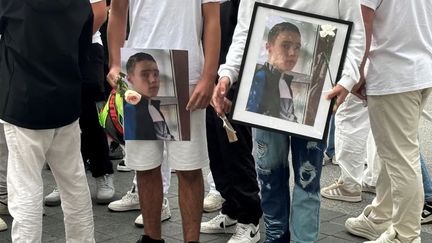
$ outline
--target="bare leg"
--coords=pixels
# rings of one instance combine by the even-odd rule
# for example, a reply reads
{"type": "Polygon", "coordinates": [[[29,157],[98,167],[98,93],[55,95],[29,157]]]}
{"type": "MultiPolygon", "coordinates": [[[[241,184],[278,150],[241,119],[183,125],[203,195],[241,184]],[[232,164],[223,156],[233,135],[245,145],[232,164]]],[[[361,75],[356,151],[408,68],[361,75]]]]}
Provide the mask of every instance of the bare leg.
{"type": "Polygon", "coordinates": [[[177,174],[179,182],[179,202],[182,219],[184,240],[185,242],[194,241],[198,242],[200,233],[200,226],[202,214],[203,201],[204,195],[204,191],[203,178],[201,169],[197,170],[191,171],[177,171],[177,174]]]}
{"type": "Polygon", "coordinates": [[[145,171],[137,171],[137,178],[139,197],[141,211],[143,218],[143,222],[145,222],[144,233],[146,235],[153,239],[157,240],[161,240],[161,212],[163,196],[162,187],[162,179],[161,175],[160,166],[157,168],[145,171]]]}

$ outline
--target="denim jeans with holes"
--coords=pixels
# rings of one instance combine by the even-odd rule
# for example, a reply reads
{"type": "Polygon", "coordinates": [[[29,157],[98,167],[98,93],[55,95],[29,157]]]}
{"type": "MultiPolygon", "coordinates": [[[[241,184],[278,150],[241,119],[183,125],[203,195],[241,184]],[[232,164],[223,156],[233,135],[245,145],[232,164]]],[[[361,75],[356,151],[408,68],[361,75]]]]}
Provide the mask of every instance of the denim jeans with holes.
{"type": "Polygon", "coordinates": [[[261,187],[262,203],[262,208],[264,215],[264,220],[266,231],[266,242],[270,242],[274,243],[281,242],[287,243],[291,239],[290,228],[294,242],[314,242],[318,241],[320,218],[319,212],[320,208],[320,179],[324,147],[324,144],[269,131],[258,129],[254,129],[254,156],[256,161],[258,178],[261,187]],[[288,157],[290,146],[292,151],[292,165],[294,172],[294,180],[295,182],[292,201],[290,203],[289,178],[290,174],[289,170],[288,157]]]}

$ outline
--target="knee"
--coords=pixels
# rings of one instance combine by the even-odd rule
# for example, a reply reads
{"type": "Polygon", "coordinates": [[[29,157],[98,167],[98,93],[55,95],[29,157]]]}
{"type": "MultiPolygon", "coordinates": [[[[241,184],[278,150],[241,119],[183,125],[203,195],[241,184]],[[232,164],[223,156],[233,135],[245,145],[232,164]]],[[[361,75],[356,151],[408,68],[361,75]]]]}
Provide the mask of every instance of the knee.
{"type": "Polygon", "coordinates": [[[202,170],[200,169],[196,170],[188,171],[181,171],[177,170],[176,173],[179,180],[179,181],[184,182],[192,182],[201,181],[203,180],[202,175],[202,170]]]}

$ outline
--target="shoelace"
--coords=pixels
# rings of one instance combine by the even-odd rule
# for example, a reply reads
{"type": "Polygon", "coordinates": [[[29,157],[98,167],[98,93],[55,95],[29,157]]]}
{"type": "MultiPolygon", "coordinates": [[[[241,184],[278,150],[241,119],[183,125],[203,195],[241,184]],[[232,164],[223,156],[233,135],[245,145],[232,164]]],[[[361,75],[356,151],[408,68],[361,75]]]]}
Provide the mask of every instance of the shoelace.
{"type": "Polygon", "coordinates": [[[122,197],[122,201],[124,198],[124,200],[133,201],[136,196],[135,195],[135,194],[129,191],[128,191],[125,196],[122,197]]]}
{"type": "Polygon", "coordinates": [[[108,183],[108,179],[105,175],[103,178],[99,179],[101,181],[100,186],[100,188],[107,189],[111,189],[111,188],[108,183]]]}
{"type": "Polygon", "coordinates": [[[246,238],[245,235],[247,232],[247,225],[241,224],[237,224],[236,232],[235,233],[231,238],[232,239],[241,240],[245,238],[246,238]]]}

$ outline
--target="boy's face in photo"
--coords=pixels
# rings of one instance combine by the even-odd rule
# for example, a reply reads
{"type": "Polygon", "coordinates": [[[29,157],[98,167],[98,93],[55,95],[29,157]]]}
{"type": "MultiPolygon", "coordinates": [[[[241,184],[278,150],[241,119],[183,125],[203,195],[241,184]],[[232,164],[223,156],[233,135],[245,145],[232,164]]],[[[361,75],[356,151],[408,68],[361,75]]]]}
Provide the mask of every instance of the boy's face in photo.
{"type": "Polygon", "coordinates": [[[134,90],[144,96],[149,98],[157,96],[160,87],[159,70],[157,64],[152,61],[147,60],[141,61],[136,63],[134,68],[133,73],[128,73],[127,78],[134,86],[134,90]]]}
{"type": "Polygon", "coordinates": [[[286,72],[292,70],[296,64],[299,56],[301,45],[301,38],[299,34],[295,32],[289,31],[281,31],[276,37],[273,42],[267,42],[266,47],[268,54],[268,62],[281,72],[286,72]]]}

